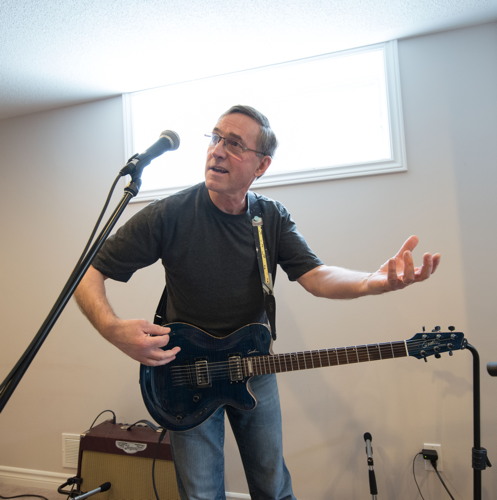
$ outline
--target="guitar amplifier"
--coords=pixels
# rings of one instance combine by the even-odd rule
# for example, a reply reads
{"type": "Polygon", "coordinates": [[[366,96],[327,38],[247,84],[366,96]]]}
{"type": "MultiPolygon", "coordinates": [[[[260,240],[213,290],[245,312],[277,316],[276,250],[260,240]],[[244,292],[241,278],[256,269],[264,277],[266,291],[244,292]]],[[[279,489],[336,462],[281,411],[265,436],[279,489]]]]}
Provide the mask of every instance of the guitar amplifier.
{"type": "Polygon", "coordinates": [[[79,487],[82,492],[89,492],[108,482],[112,485],[107,491],[98,493],[98,500],[151,500],[156,498],[154,491],[154,479],[158,497],[162,500],[180,500],[168,436],[159,444],[160,433],[144,426],[130,426],[122,424],[115,424],[108,420],[94,427],[81,435],[78,466],[78,477],[81,481],[79,487]]]}

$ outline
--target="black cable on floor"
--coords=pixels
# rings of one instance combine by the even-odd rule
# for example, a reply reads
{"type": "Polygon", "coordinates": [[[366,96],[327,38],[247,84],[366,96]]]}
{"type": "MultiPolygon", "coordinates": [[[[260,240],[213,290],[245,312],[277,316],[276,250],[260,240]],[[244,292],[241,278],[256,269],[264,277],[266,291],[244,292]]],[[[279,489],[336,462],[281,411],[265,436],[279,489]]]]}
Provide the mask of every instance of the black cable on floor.
{"type": "Polygon", "coordinates": [[[3,496],[0,495],[0,499],[7,500],[21,498],[37,498],[43,500],[49,500],[45,497],[40,495],[22,494],[22,495],[11,496],[7,497],[3,496]]]}

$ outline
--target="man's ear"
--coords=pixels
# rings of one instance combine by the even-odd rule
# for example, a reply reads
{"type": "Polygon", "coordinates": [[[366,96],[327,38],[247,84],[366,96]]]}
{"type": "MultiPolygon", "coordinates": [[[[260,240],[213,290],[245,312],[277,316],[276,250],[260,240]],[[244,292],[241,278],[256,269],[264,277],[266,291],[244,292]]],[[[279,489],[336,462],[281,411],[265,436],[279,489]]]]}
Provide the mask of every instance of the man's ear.
{"type": "Polygon", "coordinates": [[[273,159],[269,156],[264,156],[261,161],[259,166],[255,173],[257,179],[261,177],[266,171],[269,167],[273,159]]]}

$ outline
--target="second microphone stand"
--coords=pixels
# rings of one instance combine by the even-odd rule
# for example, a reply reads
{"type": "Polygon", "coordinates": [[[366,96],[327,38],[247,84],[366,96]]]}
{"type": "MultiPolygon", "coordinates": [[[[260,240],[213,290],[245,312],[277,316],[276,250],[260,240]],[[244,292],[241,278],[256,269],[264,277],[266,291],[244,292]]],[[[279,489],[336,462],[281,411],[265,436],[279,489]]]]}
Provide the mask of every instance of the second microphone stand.
{"type": "Polygon", "coordinates": [[[375,473],[374,469],[373,450],[371,442],[372,442],[372,438],[371,433],[367,432],[363,435],[366,443],[366,451],[368,468],[370,492],[372,497],[372,500],[376,500],[378,492],[377,487],[375,473]]]}

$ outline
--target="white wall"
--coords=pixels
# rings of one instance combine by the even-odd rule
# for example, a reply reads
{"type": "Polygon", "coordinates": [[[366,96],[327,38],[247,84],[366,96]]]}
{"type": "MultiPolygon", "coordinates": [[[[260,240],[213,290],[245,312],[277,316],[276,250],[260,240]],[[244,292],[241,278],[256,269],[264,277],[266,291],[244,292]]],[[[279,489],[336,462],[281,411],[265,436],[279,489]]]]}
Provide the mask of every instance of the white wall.
{"type": "MultiPolygon", "coordinates": [[[[410,233],[421,236],[418,263],[424,250],[443,253],[441,268],[430,281],[395,294],[350,301],[328,301],[311,297],[280,273],[277,281],[279,338],[273,349],[278,352],[404,340],[426,327],[455,325],[480,352],[482,383],[482,445],[489,449],[489,460],[497,461],[497,381],[486,374],[486,363],[497,359],[495,289],[497,244],[495,183],[497,179],[497,24],[488,25],[400,41],[399,48],[409,170],[405,173],[265,189],[263,193],[285,203],[313,247],[325,262],[373,271],[395,251],[410,233]]],[[[456,499],[472,497],[472,355],[466,350],[425,363],[409,358],[284,374],[279,377],[284,420],[286,456],[299,500],[368,498],[369,490],[363,433],[372,433],[378,487],[381,498],[419,498],[412,475],[412,459],[426,442],[443,443],[444,477],[456,499]]],[[[0,378],[4,378],[37,332],[82,250],[113,178],[124,163],[121,104],[118,98],[0,122],[1,214],[1,314],[3,319],[0,378]]],[[[74,474],[74,470],[62,468],[61,433],[84,431],[99,412],[110,407],[123,422],[147,417],[138,386],[138,366],[96,335],[71,301],[0,416],[0,466],[74,474]]],[[[136,275],[128,285],[112,284],[110,294],[117,311],[124,316],[151,317],[162,285],[162,273],[158,264],[136,275]]],[[[240,464],[231,438],[227,445],[227,491],[247,492],[240,464]]],[[[426,474],[419,458],[414,467],[425,498],[442,498],[445,494],[434,473],[426,474]]],[[[497,496],[497,478],[493,468],[482,472],[484,499],[497,496]]],[[[312,128],[303,127],[309,139],[302,147],[312,147],[312,128]]],[[[135,203],[128,208],[122,222],[141,207],[135,203]]]]}

